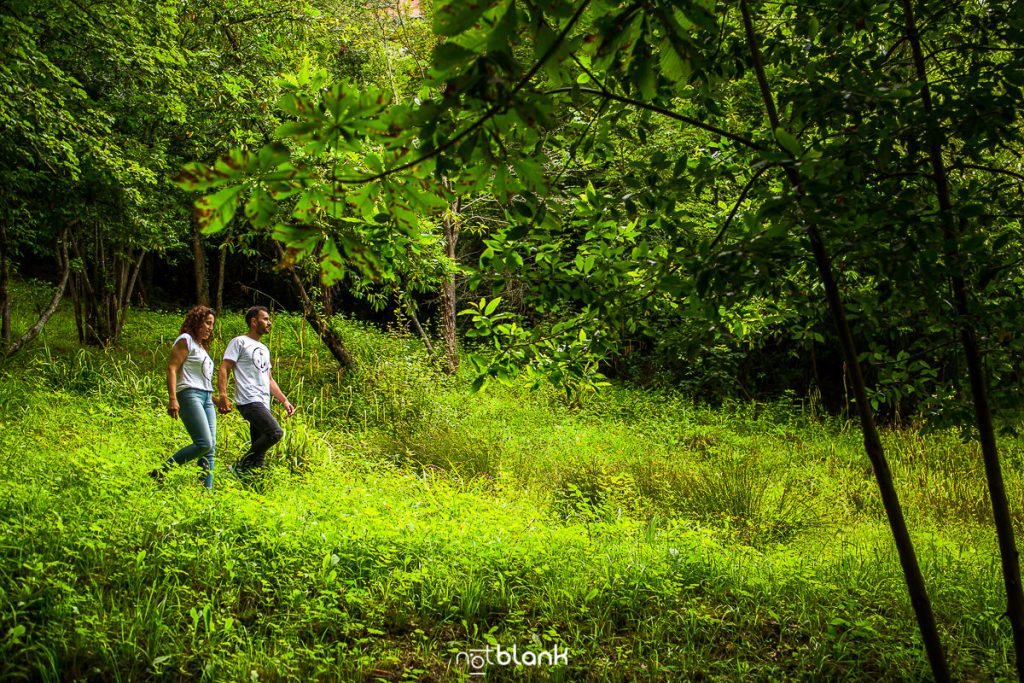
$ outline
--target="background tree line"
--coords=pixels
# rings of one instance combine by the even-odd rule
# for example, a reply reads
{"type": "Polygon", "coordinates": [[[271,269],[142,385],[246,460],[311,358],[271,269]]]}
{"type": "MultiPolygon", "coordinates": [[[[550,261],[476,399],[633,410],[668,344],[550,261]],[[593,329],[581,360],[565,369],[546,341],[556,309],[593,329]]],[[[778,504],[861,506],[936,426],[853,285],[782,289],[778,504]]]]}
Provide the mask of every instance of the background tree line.
{"type": "MultiPolygon", "coordinates": [[[[447,186],[444,206],[427,210],[432,252],[405,254],[391,283],[355,268],[330,286],[317,281],[316,267],[298,262],[306,298],[288,273],[273,267],[279,257],[267,231],[251,230],[240,210],[224,233],[204,236],[190,209],[191,196],[168,184],[167,176],[189,160],[214,161],[227,145],[262,146],[289,115],[278,106],[283,74],[324,71],[324,82],[378,87],[399,104],[420,101],[427,126],[457,125],[448,101],[459,92],[501,101],[557,25],[523,5],[517,12],[490,6],[503,35],[523,35],[466,68],[473,42],[460,35],[439,45],[431,26],[384,3],[306,2],[136,3],[113,8],[56,1],[8,4],[2,18],[10,36],[2,69],[13,94],[3,105],[2,301],[11,272],[67,283],[84,343],[115,342],[128,313],[128,302],[197,301],[251,300],[246,284],[289,306],[331,313],[344,310],[376,320],[436,321],[454,368],[456,278],[464,298],[503,296],[502,315],[519,317],[512,330],[537,336],[504,345],[517,359],[500,370],[506,377],[544,347],[535,366],[575,391],[611,376],[688,390],[706,400],[816,393],[835,411],[852,408],[833,331],[806,263],[784,252],[800,244],[777,223],[771,228],[750,209],[782,162],[755,167],[729,150],[714,126],[729,120],[743,130],[757,111],[755,78],[725,31],[702,58],[689,44],[726,6],[667,6],[654,15],[619,14],[624,35],[650,39],[621,53],[613,40],[596,51],[560,49],[536,77],[535,111],[505,113],[474,132],[495,141],[503,126],[522,125],[522,139],[481,147],[463,140],[459,168],[506,157],[509,171],[447,186]],[[700,91],[694,57],[717,75],[715,94],[700,91]],[[666,115],[666,110],[716,124],[707,130],[666,115]],[[445,86],[429,69],[456,71],[460,80],[445,86]],[[598,72],[618,59],[624,76],[598,72]],[[544,152],[530,160],[511,158],[530,148],[544,152]],[[721,232],[712,252],[694,255],[721,232]],[[662,20],[689,37],[660,30],[662,20]],[[619,297],[636,287],[635,303],[619,297]],[[428,120],[441,111],[453,121],[428,120]]],[[[954,381],[962,360],[951,348],[934,294],[942,261],[877,198],[891,196],[902,212],[928,213],[926,195],[917,194],[922,173],[899,153],[913,138],[866,143],[886,120],[898,129],[907,93],[876,88],[869,69],[837,72],[856,80],[848,91],[801,85],[793,61],[815,57],[803,75],[823,74],[839,87],[834,65],[860,60],[865,50],[883,50],[882,65],[899,64],[900,50],[888,55],[870,29],[891,20],[869,6],[858,5],[814,19],[804,13],[775,29],[768,69],[778,68],[794,91],[777,94],[802,128],[811,129],[810,113],[846,112],[839,136],[826,139],[849,170],[829,212],[871,230],[871,240],[849,239],[836,246],[842,259],[850,311],[866,334],[870,400],[885,419],[911,419],[924,413],[959,420],[965,407],[954,381]],[[899,280],[907,257],[932,269],[915,291],[899,280]],[[882,244],[874,257],[857,253],[882,244]]],[[[979,44],[964,61],[956,48],[969,30],[940,11],[930,34],[943,42],[933,60],[955,64],[965,78],[997,65],[1001,74],[972,83],[971,99],[952,111],[973,138],[993,137],[993,159],[963,160],[956,168],[977,223],[992,227],[985,245],[1002,260],[975,265],[999,307],[982,336],[996,397],[1007,408],[1019,401],[1016,285],[1014,197],[1018,196],[1013,141],[989,129],[1017,125],[1012,98],[1019,76],[1013,48],[979,44]]],[[[620,27],[590,18],[593,6],[581,20],[592,33],[620,27]]],[[[1010,45],[1016,27],[981,34],[1010,45]]],[[[9,350],[20,347],[5,315],[3,333],[9,350]]]]}

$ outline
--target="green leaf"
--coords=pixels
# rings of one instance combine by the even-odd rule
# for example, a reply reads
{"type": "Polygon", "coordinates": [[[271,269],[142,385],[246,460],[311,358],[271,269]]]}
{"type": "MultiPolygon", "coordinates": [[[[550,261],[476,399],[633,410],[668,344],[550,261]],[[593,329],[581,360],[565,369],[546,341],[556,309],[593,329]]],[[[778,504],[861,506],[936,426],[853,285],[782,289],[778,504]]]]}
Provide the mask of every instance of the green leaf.
{"type": "Polygon", "coordinates": [[[510,2],[507,9],[488,36],[487,41],[488,52],[495,53],[503,52],[507,53],[511,51],[511,42],[515,39],[518,28],[518,15],[516,9],[515,2],[510,2]]]}
{"type": "Polygon", "coordinates": [[[487,10],[497,4],[496,0],[440,0],[434,4],[433,21],[433,27],[436,34],[447,36],[455,36],[472,27],[487,10]]]}
{"type": "Polygon", "coordinates": [[[270,194],[262,188],[256,188],[253,192],[245,208],[245,215],[255,227],[264,227],[268,224],[275,212],[276,208],[276,204],[270,194]]]}
{"type": "Polygon", "coordinates": [[[530,225],[525,223],[521,223],[515,225],[505,233],[505,237],[506,241],[516,241],[521,239],[530,233],[530,225]]]}
{"type": "Polygon", "coordinates": [[[247,151],[239,149],[231,149],[228,154],[217,161],[214,167],[215,172],[221,174],[227,178],[240,178],[250,170],[251,164],[251,156],[247,151]]]}
{"type": "Polygon", "coordinates": [[[489,316],[493,314],[497,309],[500,304],[502,297],[499,296],[489,301],[484,309],[483,313],[485,316],[489,316]]]}
{"type": "Polygon", "coordinates": [[[774,130],[775,137],[781,147],[795,158],[799,158],[802,154],[802,147],[795,137],[786,131],[781,126],[774,130]]]}
{"type": "Polygon", "coordinates": [[[476,53],[452,42],[446,42],[438,45],[434,50],[433,62],[435,67],[445,70],[449,70],[453,67],[468,63],[472,61],[477,57],[476,53]]]}
{"type": "Polygon", "coordinates": [[[312,134],[318,131],[322,124],[318,121],[298,121],[294,122],[287,122],[278,126],[273,135],[278,138],[293,138],[299,140],[304,140],[312,134]]]}
{"type": "Polygon", "coordinates": [[[320,265],[323,284],[327,286],[332,286],[341,280],[345,272],[345,264],[337,245],[333,239],[328,239],[325,244],[320,256],[320,265]]]}
{"type": "Polygon", "coordinates": [[[278,101],[278,106],[287,114],[301,118],[315,111],[311,98],[304,94],[298,93],[287,93],[278,101]]]}
{"type": "Polygon", "coordinates": [[[185,165],[179,173],[171,179],[173,183],[185,190],[192,191],[203,191],[223,185],[227,178],[226,174],[220,173],[202,163],[194,162],[185,165]]]}
{"type": "Polygon", "coordinates": [[[273,142],[264,146],[257,155],[256,164],[258,169],[263,171],[272,170],[290,159],[290,153],[287,147],[279,142],[273,142]]]}
{"type": "Polygon", "coordinates": [[[668,78],[674,82],[686,82],[689,78],[691,71],[691,67],[686,58],[677,51],[676,47],[672,41],[667,39],[662,41],[659,50],[659,63],[663,74],[668,78]]]}
{"type": "Polygon", "coordinates": [[[244,185],[236,185],[222,189],[213,195],[203,197],[195,202],[196,216],[203,234],[214,234],[224,229],[234,216],[240,202],[239,194],[244,189],[244,185]]]}
{"type": "Polygon", "coordinates": [[[522,158],[513,160],[512,164],[518,176],[528,190],[541,194],[545,193],[546,189],[544,177],[544,170],[540,163],[530,158],[522,158]]]}

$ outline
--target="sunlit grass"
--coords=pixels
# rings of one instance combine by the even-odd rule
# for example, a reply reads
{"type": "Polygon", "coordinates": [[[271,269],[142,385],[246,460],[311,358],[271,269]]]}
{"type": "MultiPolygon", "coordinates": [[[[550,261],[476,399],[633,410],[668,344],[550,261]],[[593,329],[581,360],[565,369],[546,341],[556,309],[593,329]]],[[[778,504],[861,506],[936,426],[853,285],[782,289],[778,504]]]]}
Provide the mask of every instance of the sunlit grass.
{"type": "MultiPolygon", "coordinates": [[[[144,475],[182,443],[185,431],[164,414],[163,364],[180,315],[134,312],[118,348],[78,350],[69,316],[60,314],[31,348],[0,372],[0,677],[51,680],[472,680],[454,664],[456,653],[489,645],[570,649],[569,668],[489,668],[487,680],[928,680],[929,674],[869,467],[855,429],[796,402],[708,409],[679,396],[615,389],[569,411],[552,391],[497,386],[469,395],[465,378],[447,379],[430,368],[419,341],[338,319],[339,329],[362,363],[359,371],[341,374],[299,318],[278,313],[270,340],[277,380],[300,409],[272,454],[269,476],[257,489],[243,489],[222,472],[245,446],[247,427],[237,414],[219,419],[217,474],[213,495],[203,493],[194,468],[175,468],[160,488],[144,475]]],[[[1011,648],[985,488],[976,449],[954,433],[889,432],[885,439],[956,678],[988,680],[1011,677],[1011,648]]],[[[1018,457],[1005,466],[1014,511],[1024,510],[1018,457]]],[[[215,353],[242,327],[240,314],[219,320],[215,353]]],[[[20,325],[32,310],[16,310],[20,325]]]]}

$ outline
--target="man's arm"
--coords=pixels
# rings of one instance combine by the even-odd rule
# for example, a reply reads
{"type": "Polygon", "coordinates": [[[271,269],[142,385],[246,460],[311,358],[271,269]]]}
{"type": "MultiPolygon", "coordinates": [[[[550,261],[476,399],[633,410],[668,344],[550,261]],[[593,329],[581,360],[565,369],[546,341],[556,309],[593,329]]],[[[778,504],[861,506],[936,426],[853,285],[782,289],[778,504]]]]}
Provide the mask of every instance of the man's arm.
{"type": "Polygon", "coordinates": [[[232,409],[227,394],[228,373],[235,367],[236,363],[232,360],[222,359],[218,372],[218,392],[219,398],[217,402],[220,413],[228,413],[232,409]]]}
{"type": "Polygon", "coordinates": [[[290,417],[295,413],[295,407],[289,402],[276,382],[270,374],[269,381],[270,391],[273,397],[283,404],[285,408],[287,416],[290,417]]]}

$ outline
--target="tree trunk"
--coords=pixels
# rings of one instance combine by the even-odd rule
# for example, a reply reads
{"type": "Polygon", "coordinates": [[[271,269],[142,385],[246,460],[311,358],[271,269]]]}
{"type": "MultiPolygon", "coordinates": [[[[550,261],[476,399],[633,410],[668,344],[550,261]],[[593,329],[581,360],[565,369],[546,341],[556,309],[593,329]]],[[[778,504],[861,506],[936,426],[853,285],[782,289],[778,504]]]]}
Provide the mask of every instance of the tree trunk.
{"type": "Polygon", "coordinates": [[[136,306],[140,308],[148,307],[148,298],[146,285],[147,279],[147,273],[152,270],[152,258],[148,261],[143,260],[140,264],[139,276],[137,282],[137,287],[134,294],[136,306]]]}
{"type": "Polygon", "coordinates": [[[325,316],[330,317],[334,315],[334,286],[330,286],[324,285],[321,290],[322,294],[321,298],[325,316]]]}
{"type": "MultiPolygon", "coordinates": [[[[830,313],[836,326],[851,385],[854,392],[865,448],[873,469],[893,537],[934,679],[941,683],[950,682],[950,676],[930,601],[920,569],[867,395],[866,387],[852,333],[830,260],[819,226],[811,222],[807,227],[813,257],[825,290],[830,313]]],[[[773,131],[780,129],[780,121],[764,70],[762,58],[747,0],[741,0],[740,7],[749,50],[765,109],[773,131]]],[[[784,168],[791,188],[798,198],[803,195],[802,181],[798,168],[789,164],[784,168]]]]}
{"type": "Polygon", "coordinates": [[[226,242],[219,249],[217,289],[216,290],[216,312],[218,317],[223,310],[223,299],[225,280],[227,253],[228,251],[226,242]]]}
{"type": "Polygon", "coordinates": [[[415,312],[410,304],[408,310],[408,314],[413,323],[424,342],[425,348],[430,358],[433,359],[435,355],[435,351],[429,338],[422,326],[415,312]]]}
{"type": "Polygon", "coordinates": [[[85,339],[85,332],[83,324],[82,299],[79,282],[82,277],[78,274],[70,278],[69,288],[71,292],[73,311],[77,334],[78,343],[84,343],[85,339]]]}
{"type": "Polygon", "coordinates": [[[193,216],[192,235],[192,248],[194,264],[194,274],[196,298],[197,305],[210,306],[210,296],[209,281],[207,273],[207,263],[206,256],[201,234],[194,218],[193,216]]]}
{"type": "Polygon", "coordinates": [[[10,358],[36,337],[42,330],[59,305],[66,289],[70,274],[70,261],[65,240],[61,238],[61,255],[62,275],[50,303],[40,316],[36,323],[23,335],[7,349],[5,357],[10,358]]]}
{"type": "Polygon", "coordinates": [[[10,306],[9,281],[10,277],[9,259],[10,261],[6,227],[6,216],[0,223],[0,343],[6,345],[10,343],[11,337],[10,306]]]}
{"type": "MultiPolygon", "coordinates": [[[[444,340],[445,356],[445,372],[449,374],[455,374],[459,367],[459,361],[456,322],[457,308],[455,275],[451,275],[443,282],[441,291],[442,309],[442,335],[444,340]]],[[[443,220],[443,228],[445,240],[446,253],[453,264],[457,262],[456,249],[459,234],[460,204],[458,198],[452,207],[451,211],[443,220]]]]}
{"type": "Polygon", "coordinates": [[[115,338],[119,338],[123,330],[130,304],[131,298],[135,288],[146,252],[142,249],[133,264],[127,260],[123,261],[124,267],[123,271],[125,274],[124,286],[120,288],[120,297],[117,303],[117,325],[115,331],[115,338]]]}
{"type": "Polygon", "coordinates": [[[72,279],[71,289],[75,304],[76,325],[82,342],[98,346],[106,346],[118,339],[123,329],[131,299],[145,255],[144,251],[136,255],[130,246],[125,254],[120,248],[111,251],[98,222],[93,228],[91,238],[84,231],[78,230],[70,241],[76,257],[82,262],[83,266],[72,279]]]}
{"type": "MultiPolygon", "coordinates": [[[[313,328],[341,367],[348,369],[354,368],[356,364],[354,359],[340,338],[330,325],[329,320],[320,315],[310,298],[294,266],[289,264],[286,268],[291,278],[295,291],[303,306],[303,317],[313,328]]],[[[275,241],[274,245],[283,261],[286,253],[279,243],[275,241]]]]}
{"type": "Polygon", "coordinates": [[[94,333],[89,320],[91,307],[87,303],[95,298],[95,293],[89,273],[91,265],[91,260],[85,258],[85,247],[84,236],[80,226],[74,226],[80,228],[72,233],[71,245],[76,257],[82,265],[72,280],[72,294],[74,301],[75,320],[80,343],[93,343],[94,333]]]}
{"type": "Polygon", "coordinates": [[[911,0],[902,0],[907,38],[912,50],[917,78],[921,84],[921,99],[926,118],[926,140],[939,209],[947,261],[952,271],[950,285],[962,345],[966,358],[977,427],[992,507],[1007,599],[1007,615],[1013,635],[1018,679],[1024,683],[1024,589],[1022,589],[1018,553],[987,392],[987,384],[983,361],[969,309],[969,294],[962,267],[961,232],[955,220],[948,176],[943,158],[943,138],[932,113],[933,109],[927,70],[911,0]]]}

